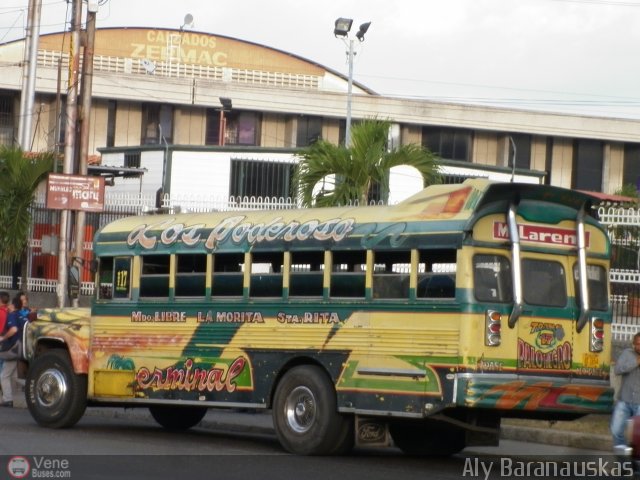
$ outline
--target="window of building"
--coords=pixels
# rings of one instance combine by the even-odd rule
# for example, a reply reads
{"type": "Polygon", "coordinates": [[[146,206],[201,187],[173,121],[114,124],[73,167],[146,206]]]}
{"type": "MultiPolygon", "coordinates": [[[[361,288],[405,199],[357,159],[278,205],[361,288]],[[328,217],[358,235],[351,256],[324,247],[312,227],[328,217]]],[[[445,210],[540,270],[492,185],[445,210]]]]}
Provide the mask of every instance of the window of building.
{"type": "Polygon", "coordinates": [[[61,97],[59,115],[58,119],[56,121],[58,130],[57,133],[57,143],[55,146],[55,151],[60,152],[64,149],[64,146],[66,142],[66,126],[67,122],[66,107],[66,95],[65,97],[61,97]]]}
{"type": "Polygon", "coordinates": [[[142,128],[141,145],[149,144],[172,143],[173,125],[173,106],[164,104],[150,103],[142,103],[142,128]]]}
{"type": "Polygon", "coordinates": [[[130,168],[140,168],[141,164],[141,152],[126,152],[124,155],[124,166],[130,168]]]}
{"type": "Polygon", "coordinates": [[[509,149],[508,166],[513,168],[514,148],[515,143],[515,168],[520,169],[530,169],[531,153],[531,135],[510,133],[508,135],[513,140],[513,144],[509,139],[509,149]]]}
{"type": "Polygon", "coordinates": [[[640,189],[640,144],[636,143],[625,143],[624,148],[624,158],[623,181],[624,185],[630,184],[636,186],[636,189],[640,189]]]}
{"type": "Polygon", "coordinates": [[[222,253],[214,255],[214,263],[212,283],[212,296],[234,296],[238,297],[243,295],[243,282],[244,254],[240,253],[222,253]]]}
{"type": "Polygon", "coordinates": [[[322,138],[322,130],[323,124],[322,117],[301,115],[297,119],[297,127],[296,146],[301,147],[309,146],[322,138]]]}
{"type": "Polygon", "coordinates": [[[106,147],[112,147],[115,145],[116,115],[116,101],[110,99],[107,104],[107,116],[106,147]]]}
{"type": "Polygon", "coordinates": [[[170,255],[146,255],[141,257],[142,266],[140,282],[140,297],[168,297],[169,293],[170,257],[170,255]]]}
{"type": "Polygon", "coordinates": [[[220,145],[220,109],[210,108],[206,110],[205,142],[205,145],[220,145]]]}
{"type": "Polygon", "coordinates": [[[282,197],[286,198],[291,196],[291,180],[294,170],[294,165],[290,163],[275,162],[269,161],[249,160],[231,159],[231,165],[230,188],[230,195],[244,197],[244,196],[267,197],[282,197]]]}
{"type": "Polygon", "coordinates": [[[189,296],[197,296],[201,297],[205,295],[206,283],[206,254],[180,254],[176,256],[176,272],[175,293],[176,297],[189,296]]]}
{"type": "Polygon", "coordinates": [[[232,145],[246,145],[255,146],[259,145],[260,131],[260,114],[255,112],[239,111],[225,112],[225,144],[232,145]]]}
{"type": "Polygon", "coordinates": [[[291,252],[291,259],[289,294],[290,297],[322,297],[323,293],[324,251],[311,251],[309,252],[291,252]]]}
{"type": "MultiPolygon", "coordinates": [[[[224,139],[224,144],[229,145],[238,145],[259,146],[260,142],[260,136],[261,114],[257,112],[247,111],[228,111],[224,113],[224,131],[222,132],[224,139]]],[[[221,119],[220,110],[211,108],[206,110],[205,145],[220,145],[220,123],[221,119]]]]}
{"type": "Polygon", "coordinates": [[[446,128],[426,126],[422,128],[422,145],[443,159],[463,161],[470,161],[471,157],[471,148],[472,132],[466,129],[446,128]]]}
{"type": "Polygon", "coordinates": [[[5,95],[0,95],[0,145],[12,145],[14,137],[13,96],[12,95],[7,94],[5,95]]]}
{"type": "Polygon", "coordinates": [[[583,190],[600,192],[602,190],[603,168],[603,144],[601,141],[580,139],[574,142],[574,147],[573,166],[572,170],[573,174],[573,188],[583,190]]]}

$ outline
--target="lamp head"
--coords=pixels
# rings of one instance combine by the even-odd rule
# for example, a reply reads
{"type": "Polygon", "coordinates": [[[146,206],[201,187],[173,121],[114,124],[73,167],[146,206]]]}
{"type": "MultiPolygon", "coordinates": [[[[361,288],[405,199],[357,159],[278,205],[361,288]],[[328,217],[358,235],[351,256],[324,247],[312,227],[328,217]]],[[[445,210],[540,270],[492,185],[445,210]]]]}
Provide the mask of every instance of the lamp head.
{"type": "Polygon", "coordinates": [[[360,25],[359,30],[356,34],[356,36],[360,42],[364,41],[364,36],[365,34],[368,30],[371,24],[371,22],[367,22],[360,25]]]}
{"type": "Polygon", "coordinates": [[[352,19],[340,17],[341,18],[336,19],[335,23],[334,34],[337,38],[339,36],[346,37],[350,30],[352,25],[353,21],[352,19]]]}
{"type": "Polygon", "coordinates": [[[222,109],[225,111],[230,111],[232,108],[232,101],[230,98],[224,97],[219,97],[220,102],[222,105],[222,109]]]}

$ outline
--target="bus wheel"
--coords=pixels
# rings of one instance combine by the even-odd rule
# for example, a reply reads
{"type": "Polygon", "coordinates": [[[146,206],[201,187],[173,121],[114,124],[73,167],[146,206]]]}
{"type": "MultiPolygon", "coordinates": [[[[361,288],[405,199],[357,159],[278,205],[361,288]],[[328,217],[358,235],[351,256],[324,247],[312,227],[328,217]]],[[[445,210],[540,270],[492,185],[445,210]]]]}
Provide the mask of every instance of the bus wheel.
{"type": "Polygon", "coordinates": [[[305,365],[296,367],[287,372],[277,385],[273,403],[273,417],[276,434],[282,446],[289,452],[304,455],[331,455],[347,453],[352,447],[354,441],[353,418],[338,414],[334,386],[325,373],[317,367],[305,365]]]}
{"type": "Polygon", "coordinates": [[[209,410],[205,407],[185,407],[162,405],[155,405],[148,408],[150,413],[157,423],[166,429],[171,430],[186,430],[198,424],[209,410]]]}
{"type": "Polygon", "coordinates": [[[37,357],[29,367],[25,384],[25,397],[29,411],[38,424],[52,428],[64,428],[73,426],[82,416],[86,408],[87,400],[87,375],[75,375],[68,353],[59,349],[52,349],[37,357]]]}
{"type": "Polygon", "coordinates": [[[465,431],[448,426],[440,422],[428,421],[426,422],[394,422],[390,424],[390,433],[396,446],[401,449],[404,453],[409,455],[430,456],[449,456],[459,452],[465,448],[465,431]]]}

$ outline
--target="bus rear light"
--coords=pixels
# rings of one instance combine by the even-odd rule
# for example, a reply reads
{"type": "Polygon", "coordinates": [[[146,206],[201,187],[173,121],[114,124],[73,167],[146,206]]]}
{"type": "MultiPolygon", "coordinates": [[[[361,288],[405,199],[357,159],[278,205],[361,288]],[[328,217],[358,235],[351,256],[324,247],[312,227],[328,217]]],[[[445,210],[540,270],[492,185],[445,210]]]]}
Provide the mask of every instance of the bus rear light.
{"type": "Polygon", "coordinates": [[[604,345],[604,321],[599,318],[592,318],[590,322],[590,352],[602,352],[604,345]]]}
{"type": "Polygon", "coordinates": [[[490,346],[497,346],[501,344],[501,316],[500,312],[489,310],[491,311],[487,311],[485,319],[485,345],[490,346]]]}

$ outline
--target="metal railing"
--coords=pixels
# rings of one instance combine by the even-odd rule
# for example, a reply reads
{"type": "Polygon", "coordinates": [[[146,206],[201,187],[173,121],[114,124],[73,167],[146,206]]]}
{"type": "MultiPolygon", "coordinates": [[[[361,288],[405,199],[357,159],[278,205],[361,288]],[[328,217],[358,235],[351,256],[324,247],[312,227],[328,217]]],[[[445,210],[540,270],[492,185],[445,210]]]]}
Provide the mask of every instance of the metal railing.
{"type": "MultiPolygon", "coordinates": [[[[278,72],[192,64],[173,61],[159,61],[152,62],[146,59],[99,55],[94,55],[94,72],[100,72],[132,75],[157,76],[179,78],[196,78],[228,83],[235,83],[276,87],[281,87],[318,90],[321,84],[321,77],[316,75],[299,74],[284,72],[278,72]]],[[[38,66],[53,68],[57,68],[61,58],[62,69],[67,69],[69,62],[69,54],[56,51],[38,50],[38,66]]]]}

